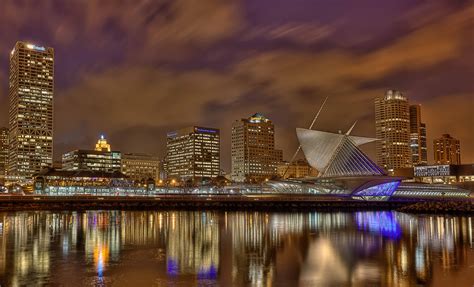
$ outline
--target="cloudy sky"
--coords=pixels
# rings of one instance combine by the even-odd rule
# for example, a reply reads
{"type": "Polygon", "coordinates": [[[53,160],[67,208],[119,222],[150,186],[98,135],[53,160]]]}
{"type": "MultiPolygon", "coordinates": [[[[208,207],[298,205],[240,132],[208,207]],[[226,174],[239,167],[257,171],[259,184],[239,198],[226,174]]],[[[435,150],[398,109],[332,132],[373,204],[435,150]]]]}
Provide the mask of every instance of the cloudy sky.
{"type": "Polygon", "coordinates": [[[284,158],[290,158],[297,145],[295,127],[307,127],[322,101],[329,96],[326,108],[314,128],[333,131],[346,130],[355,120],[359,121],[354,134],[370,136],[375,135],[373,99],[388,89],[400,89],[412,102],[422,104],[422,118],[427,123],[430,159],[432,156],[432,138],[448,132],[461,140],[463,162],[474,162],[474,5],[472,1],[370,0],[158,0],[154,1],[124,0],[118,1],[0,0],[0,125],[7,125],[7,96],[8,54],[18,39],[55,48],[55,157],[73,148],[92,148],[99,134],[104,133],[115,148],[126,152],[147,152],[163,155],[167,131],[193,124],[221,128],[223,168],[230,170],[230,128],[233,121],[260,112],[273,120],[276,126],[277,147],[284,149],[284,158]]]}

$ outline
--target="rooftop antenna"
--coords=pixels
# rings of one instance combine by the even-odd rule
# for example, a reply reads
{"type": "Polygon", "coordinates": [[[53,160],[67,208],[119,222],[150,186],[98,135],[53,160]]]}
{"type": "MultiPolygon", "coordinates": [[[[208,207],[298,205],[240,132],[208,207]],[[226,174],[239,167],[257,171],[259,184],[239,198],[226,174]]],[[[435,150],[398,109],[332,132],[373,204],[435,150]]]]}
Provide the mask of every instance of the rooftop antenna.
{"type": "MultiPolygon", "coordinates": [[[[325,104],[328,99],[328,97],[326,97],[318,111],[314,118],[309,127],[309,129],[312,129],[323,108],[325,104]]],[[[301,144],[300,144],[297,149],[290,161],[283,175],[283,179],[284,179],[286,174],[287,174],[288,170],[292,163],[295,159],[298,153],[301,149],[301,144]]]]}

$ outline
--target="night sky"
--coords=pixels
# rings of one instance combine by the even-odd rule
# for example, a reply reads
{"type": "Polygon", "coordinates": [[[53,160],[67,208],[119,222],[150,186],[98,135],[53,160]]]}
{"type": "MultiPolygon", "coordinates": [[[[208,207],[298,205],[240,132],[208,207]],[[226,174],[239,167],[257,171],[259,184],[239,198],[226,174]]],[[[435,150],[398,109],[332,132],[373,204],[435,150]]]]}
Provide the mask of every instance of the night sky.
{"type": "Polygon", "coordinates": [[[114,148],[126,152],[147,152],[163,156],[167,131],[193,124],[220,128],[222,139],[222,161],[224,169],[230,170],[230,128],[233,121],[260,111],[276,124],[277,147],[284,149],[284,158],[289,159],[297,146],[295,128],[308,126],[324,98],[329,96],[326,108],[314,128],[332,131],[347,130],[355,120],[359,120],[353,134],[375,136],[373,99],[388,89],[399,89],[414,103],[421,103],[423,121],[427,124],[429,160],[432,160],[432,139],[446,132],[460,139],[463,163],[474,162],[474,1],[360,0],[242,0],[76,1],[54,1],[0,0],[0,125],[7,125],[8,97],[8,56],[17,39],[55,48],[55,158],[74,148],[92,148],[100,134],[105,134],[114,148]]]}

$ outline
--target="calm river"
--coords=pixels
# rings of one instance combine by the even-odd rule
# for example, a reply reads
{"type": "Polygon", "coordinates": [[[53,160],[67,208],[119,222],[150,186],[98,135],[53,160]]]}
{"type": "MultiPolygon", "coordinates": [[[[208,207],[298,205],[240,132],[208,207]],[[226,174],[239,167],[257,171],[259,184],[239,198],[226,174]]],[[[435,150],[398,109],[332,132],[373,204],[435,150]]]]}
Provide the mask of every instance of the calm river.
{"type": "Polygon", "coordinates": [[[0,286],[33,286],[37,285],[70,286],[417,286],[474,286],[474,217],[450,216],[417,216],[387,211],[380,212],[330,213],[313,212],[300,213],[196,211],[123,211],[53,212],[40,211],[32,212],[0,213],[0,286]]]}

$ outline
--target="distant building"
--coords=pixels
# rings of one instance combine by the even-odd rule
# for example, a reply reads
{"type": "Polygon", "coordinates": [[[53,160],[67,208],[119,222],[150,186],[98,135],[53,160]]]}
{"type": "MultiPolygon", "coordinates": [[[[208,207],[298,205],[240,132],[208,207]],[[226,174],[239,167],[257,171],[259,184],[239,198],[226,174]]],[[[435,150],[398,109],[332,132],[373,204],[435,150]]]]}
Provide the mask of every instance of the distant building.
{"type": "Polygon", "coordinates": [[[412,158],[413,165],[425,165],[428,163],[427,156],[427,146],[426,125],[421,122],[421,105],[410,105],[409,109],[410,113],[410,146],[412,158]]]}
{"type": "Polygon", "coordinates": [[[298,178],[315,177],[318,175],[318,171],[310,166],[306,160],[302,159],[293,162],[290,166],[289,162],[284,161],[279,164],[277,168],[278,176],[285,179],[290,178],[298,178]]]}
{"type": "Polygon", "coordinates": [[[233,181],[240,182],[260,182],[271,178],[278,175],[277,170],[277,166],[282,160],[282,151],[275,149],[274,127],[273,122],[262,115],[257,113],[248,118],[235,121],[232,126],[231,151],[231,176],[233,181]]]}
{"type": "Polygon", "coordinates": [[[408,168],[398,169],[394,172],[396,176],[401,176],[409,179],[413,179],[418,182],[429,183],[441,183],[445,184],[464,183],[470,183],[474,182],[474,164],[462,164],[458,165],[450,164],[438,164],[436,165],[416,166],[412,168],[408,168]]]}
{"type": "Polygon", "coordinates": [[[3,180],[6,175],[7,164],[8,156],[8,128],[4,127],[0,127],[0,181],[4,181],[3,180]]]}
{"type": "Polygon", "coordinates": [[[166,167],[167,178],[177,179],[185,181],[191,180],[195,182],[208,178],[214,178],[220,175],[220,133],[219,129],[194,126],[167,133],[167,140],[166,167]]]}
{"type": "Polygon", "coordinates": [[[435,163],[440,164],[454,164],[456,165],[461,164],[461,158],[460,141],[452,137],[448,134],[443,134],[441,138],[434,139],[433,143],[434,155],[434,159],[435,163]]]}
{"type": "Polygon", "coordinates": [[[104,136],[105,135],[101,135],[99,140],[98,141],[95,146],[95,150],[98,151],[105,151],[109,152],[111,151],[111,147],[108,143],[104,136]]]}
{"type": "Polygon", "coordinates": [[[407,98],[403,96],[401,92],[393,90],[388,90],[383,98],[375,98],[376,139],[380,139],[376,143],[376,150],[377,164],[381,166],[390,172],[397,168],[412,167],[412,154],[410,148],[410,117],[409,104],[407,98]]]}
{"type": "Polygon", "coordinates": [[[142,181],[150,179],[154,179],[155,181],[160,179],[160,161],[158,157],[153,155],[137,153],[126,153],[122,155],[122,173],[123,173],[132,179],[136,181],[142,181]]]}
{"type": "Polygon", "coordinates": [[[107,147],[102,150],[74,150],[70,152],[66,153],[62,156],[62,169],[71,171],[72,170],[86,170],[104,172],[121,172],[121,160],[122,156],[120,151],[110,151],[110,145],[108,145],[106,140],[105,140],[102,135],[97,144],[102,144],[107,147]]]}
{"type": "Polygon", "coordinates": [[[54,83],[54,52],[53,48],[39,46],[29,43],[17,42],[10,54],[9,99],[9,148],[8,175],[24,179],[32,179],[34,174],[52,166],[53,160],[53,105],[54,83]]]}

